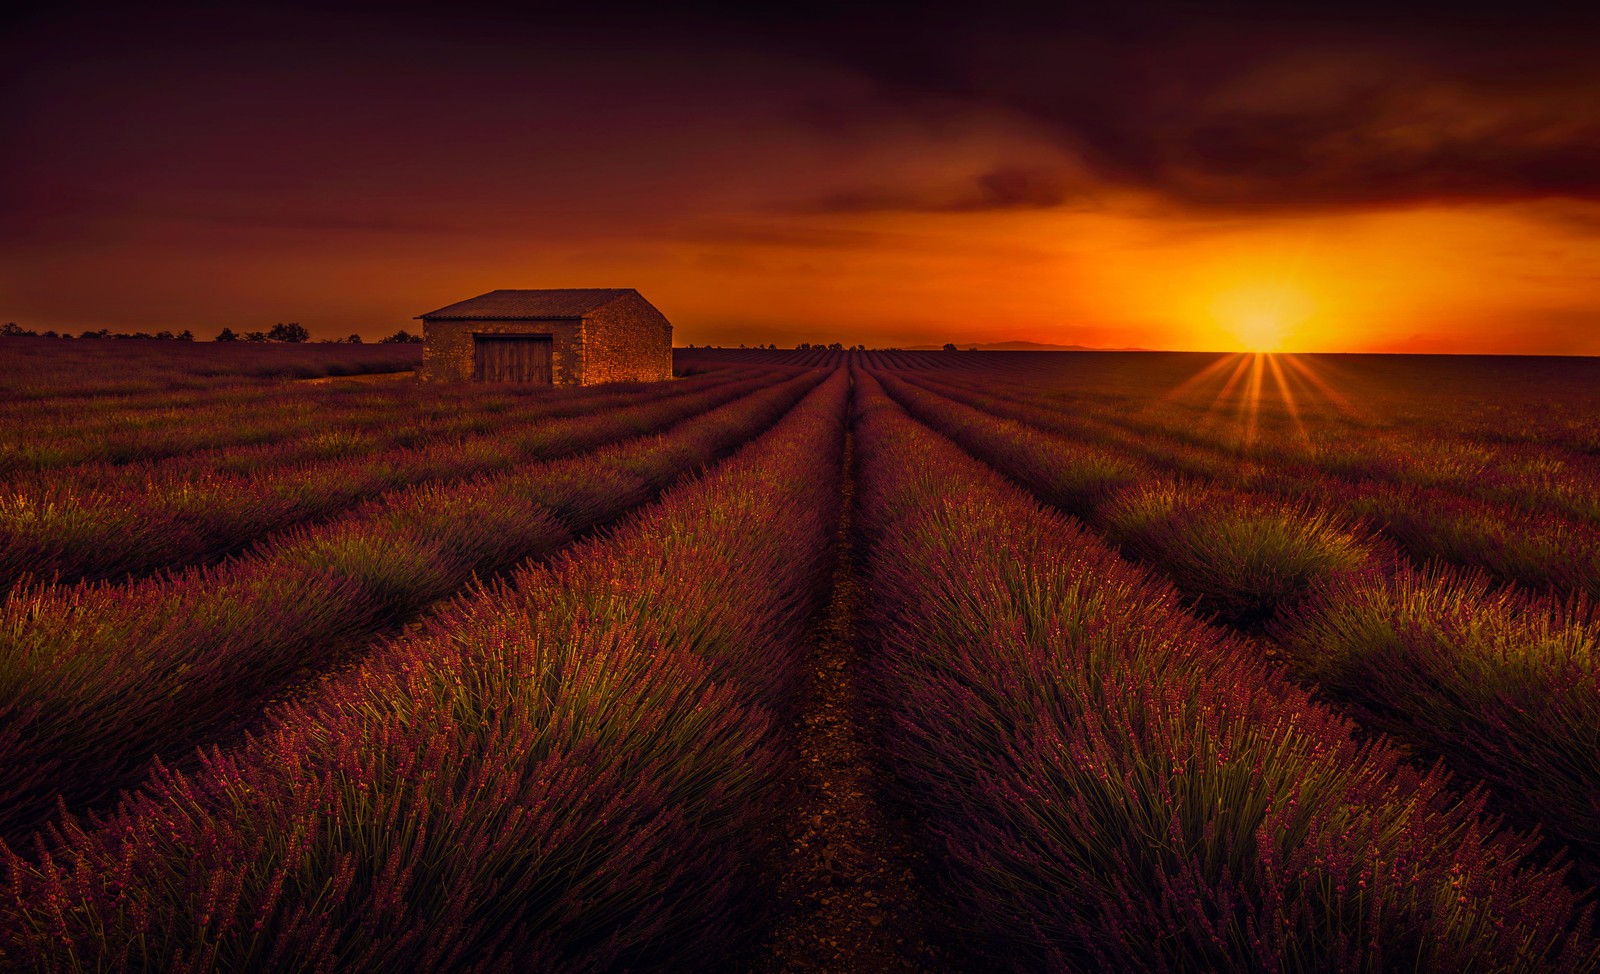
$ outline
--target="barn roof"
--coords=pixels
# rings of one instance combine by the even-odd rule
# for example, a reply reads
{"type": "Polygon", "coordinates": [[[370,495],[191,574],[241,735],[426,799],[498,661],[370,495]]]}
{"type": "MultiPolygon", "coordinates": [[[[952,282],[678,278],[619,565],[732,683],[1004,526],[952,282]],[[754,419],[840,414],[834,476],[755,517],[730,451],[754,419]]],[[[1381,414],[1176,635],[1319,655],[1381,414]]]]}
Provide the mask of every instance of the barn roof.
{"type": "Polygon", "coordinates": [[[626,295],[638,293],[633,288],[585,288],[581,289],[499,289],[417,316],[422,319],[476,319],[579,318],[626,295]]]}

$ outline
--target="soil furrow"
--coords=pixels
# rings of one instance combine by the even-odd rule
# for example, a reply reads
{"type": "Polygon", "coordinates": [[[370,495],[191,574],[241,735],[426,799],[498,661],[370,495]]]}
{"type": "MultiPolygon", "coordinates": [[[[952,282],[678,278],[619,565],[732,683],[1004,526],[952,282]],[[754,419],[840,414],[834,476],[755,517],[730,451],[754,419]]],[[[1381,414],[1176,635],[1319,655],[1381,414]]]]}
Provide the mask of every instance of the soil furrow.
{"type": "Polygon", "coordinates": [[[918,878],[921,861],[898,814],[879,800],[872,763],[873,717],[863,704],[857,624],[862,598],[853,533],[853,442],[847,437],[840,522],[834,544],[834,567],[830,600],[815,633],[807,665],[810,681],[808,699],[797,726],[805,798],[788,826],[789,850],[774,890],[770,926],[757,947],[750,969],[755,974],[864,974],[896,970],[943,971],[951,967],[941,948],[930,942],[924,891],[918,878]]]}

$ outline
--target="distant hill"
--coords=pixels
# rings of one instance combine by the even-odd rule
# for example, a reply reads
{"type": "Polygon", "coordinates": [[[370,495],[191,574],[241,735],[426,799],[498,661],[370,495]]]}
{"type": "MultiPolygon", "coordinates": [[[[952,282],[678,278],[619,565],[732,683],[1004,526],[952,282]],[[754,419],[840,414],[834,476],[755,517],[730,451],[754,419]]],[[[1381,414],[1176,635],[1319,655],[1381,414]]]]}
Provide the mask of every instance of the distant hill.
{"type": "MultiPolygon", "coordinates": [[[[1149,351],[1149,349],[1133,347],[1121,348],[1101,348],[1072,344],[1067,345],[1043,343],[1027,341],[1007,341],[988,343],[955,343],[960,350],[995,351],[1149,351]]],[[[943,348],[942,344],[917,345],[903,346],[907,350],[939,350],[943,348]]]]}

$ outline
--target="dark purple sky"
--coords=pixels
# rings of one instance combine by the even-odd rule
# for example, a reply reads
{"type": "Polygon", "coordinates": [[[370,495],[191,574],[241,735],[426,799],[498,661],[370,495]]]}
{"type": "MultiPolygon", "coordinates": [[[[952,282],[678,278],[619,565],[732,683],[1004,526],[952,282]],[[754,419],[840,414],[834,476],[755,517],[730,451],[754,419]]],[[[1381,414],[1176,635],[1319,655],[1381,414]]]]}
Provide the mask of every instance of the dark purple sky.
{"type": "Polygon", "coordinates": [[[874,344],[1013,339],[1108,345],[1600,353],[1600,37],[1594,16],[1456,6],[1230,4],[809,6],[806,14],[586,3],[561,12],[535,6],[340,4],[142,7],[66,3],[27,8],[0,40],[0,116],[10,144],[0,161],[0,318],[39,328],[257,328],[296,319],[320,336],[388,333],[421,312],[494,287],[637,286],[669,314],[683,342],[842,340],[874,344]]]}

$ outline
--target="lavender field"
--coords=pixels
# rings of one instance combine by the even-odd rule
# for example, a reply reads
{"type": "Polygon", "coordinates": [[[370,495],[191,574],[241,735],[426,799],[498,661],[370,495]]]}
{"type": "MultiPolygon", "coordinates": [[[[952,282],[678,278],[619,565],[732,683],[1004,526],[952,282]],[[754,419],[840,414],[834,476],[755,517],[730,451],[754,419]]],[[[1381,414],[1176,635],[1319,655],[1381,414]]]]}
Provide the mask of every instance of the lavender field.
{"type": "Polygon", "coordinates": [[[1591,359],[1113,353],[678,350],[674,382],[570,388],[415,383],[416,347],[166,348],[153,343],[0,339],[0,579],[0,969],[26,971],[1600,971],[1600,362],[1591,359]]]}

